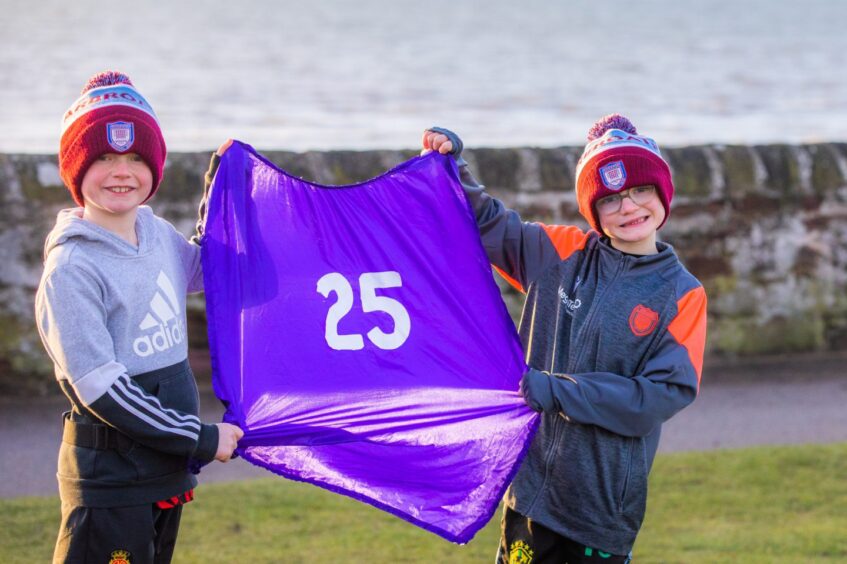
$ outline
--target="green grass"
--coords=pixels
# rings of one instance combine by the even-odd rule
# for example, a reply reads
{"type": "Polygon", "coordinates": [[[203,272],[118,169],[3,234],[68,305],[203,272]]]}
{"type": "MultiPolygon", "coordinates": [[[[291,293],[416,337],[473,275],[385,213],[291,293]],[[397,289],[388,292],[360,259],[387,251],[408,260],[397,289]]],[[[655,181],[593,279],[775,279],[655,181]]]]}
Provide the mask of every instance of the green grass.
{"type": "MultiPolygon", "coordinates": [[[[847,562],[847,443],[823,446],[773,447],[658,456],[651,478],[651,491],[647,517],[634,551],[636,563],[677,563],[721,562],[780,563],[847,562]]],[[[197,499],[186,508],[175,559],[176,563],[369,562],[492,562],[499,536],[499,514],[467,546],[456,546],[371,507],[311,486],[273,478],[226,484],[209,484],[197,489],[197,499]]],[[[59,517],[57,497],[0,500],[0,563],[49,562],[59,517]]]]}

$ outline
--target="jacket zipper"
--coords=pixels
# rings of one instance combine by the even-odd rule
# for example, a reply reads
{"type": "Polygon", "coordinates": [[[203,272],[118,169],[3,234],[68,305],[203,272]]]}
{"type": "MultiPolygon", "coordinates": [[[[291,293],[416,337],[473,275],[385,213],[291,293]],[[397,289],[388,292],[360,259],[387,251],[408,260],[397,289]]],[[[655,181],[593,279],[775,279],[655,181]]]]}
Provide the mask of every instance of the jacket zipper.
{"type": "Polygon", "coordinates": [[[619,495],[618,506],[618,513],[624,513],[624,505],[627,494],[630,487],[630,482],[632,478],[632,463],[635,439],[631,437],[628,437],[627,446],[627,454],[626,458],[627,462],[623,486],[619,495]]]}
{"type": "MultiPolygon", "coordinates": [[[[617,279],[624,270],[625,258],[621,257],[618,261],[617,267],[606,286],[599,296],[595,296],[592,301],[592,306],[586,317],[586,319],[578,334],[578,338],[571,342],[580,342],[585,335],[589,333],[589,329],[591,329],[593,321],[596,316],[596,312],[600,309],[600,305],[605,294],[609,292],[609,289],[613,287],[617,279]]],[[[567,368],[567,373],[572,373],[582,360],[585,354],[585,349],[583,346],[577,356],[572,359],[567,368]]]]}
{"type": "MultiPolygon", "coordinates": [[[[545,490],[550,474],[552,458],[558,450],[558,446],[560,429],[564,427],[563,417],[555,416],[552,442],[547,451],[545,458],[545,472],[543,481],[535,496],[529,506],[526,512],[531,513],[541,493],[545,490]]],[[[622,271],[626,260],[622,257],[618,262],[617,267],[605,289],[600,296],[595,296],[592,302],[592,307],[587,316],[584,324],[579,336],[581,337],[586,334],[597,311],[602,298],[612,286],[622,271]]],[[[573,371],[574,367],[578,365],[582,358],[582,352],[578,358],[569,363],[567,371],[569,373],[573,371]]],[[[569,376],[565,376],[572,380],[569,376]]]]}

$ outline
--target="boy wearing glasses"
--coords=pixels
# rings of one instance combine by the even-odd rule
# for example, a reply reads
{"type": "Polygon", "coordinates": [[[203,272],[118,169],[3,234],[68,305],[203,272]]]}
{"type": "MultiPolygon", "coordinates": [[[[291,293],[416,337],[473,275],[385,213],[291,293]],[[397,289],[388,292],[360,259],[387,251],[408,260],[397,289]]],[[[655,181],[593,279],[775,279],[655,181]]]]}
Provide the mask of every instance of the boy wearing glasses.
{"type": "Polygon", "coordinates": [[[640,136],[628,119],[616,114],[599,120],[589,132],[589,142],[576,168],[576,189],[579,209],[592,228],[586,232],[574,226],[552,226],[521,221],[519,215],[485,193],[460,157],[461,141],[454,133],[436,127],[424,133],[423,148],[456,155],[464,188],[474,208],[482,240],[492,264],[527,297],[519,329],[529,368],[520,385],[527,404],[543,414],[540,426],[519,471],[506,494],[498,563],[590,562],[627,563],[646,510],[647,477],[658,446],[662,423],[694,400],[699,387],[706,332],[706,297],[701,283],[683,267],[670,245],[657,241],[657,232],[667,220],[674,189],[669,168],[653,139],[640,136]]]}

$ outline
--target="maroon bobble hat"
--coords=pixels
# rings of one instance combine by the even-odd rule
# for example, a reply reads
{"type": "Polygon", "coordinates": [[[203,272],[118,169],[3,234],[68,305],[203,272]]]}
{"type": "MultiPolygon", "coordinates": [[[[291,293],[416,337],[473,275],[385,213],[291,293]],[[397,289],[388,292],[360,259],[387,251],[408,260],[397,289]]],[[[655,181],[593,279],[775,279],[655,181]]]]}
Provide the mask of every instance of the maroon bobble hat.
{"type": "Polygon", "coordinates": [[[151,106],[135,88],[127,75],[113,71],[106,71],[92,77],[85,86],[80,97],[72,104],[63,117],[59,154],[59,168],[61,177],[78,205],[84,206],[81,189],[83,178],[89,167],[97,158],[106,153],[137,153],[151,169],[153,180],[152,190],[148,199],[153,196],[161,181],[167,150],[157,118],[151,106]]]}
{"type": "Polygon", "coordinates": [[[633,124],[620,114],[612,114],[599,120],[589,131],[588,143],[576,167],[576,192],[580,212],[594,230],[602,232],[595,204],[597,200],[636,186],[654,185],[665,211],[665,217],[659,229],[669,217],[674,190],[669,166],[662,157],[655,141],[647,137],[639,136],[633,124]]]}

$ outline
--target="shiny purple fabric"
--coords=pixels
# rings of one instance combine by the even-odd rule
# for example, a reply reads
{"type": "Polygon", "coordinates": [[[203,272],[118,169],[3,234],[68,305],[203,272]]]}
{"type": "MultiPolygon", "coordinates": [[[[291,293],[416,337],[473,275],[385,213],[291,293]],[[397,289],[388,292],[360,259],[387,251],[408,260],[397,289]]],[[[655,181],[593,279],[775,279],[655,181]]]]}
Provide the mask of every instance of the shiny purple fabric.
{"type": "Polygon", "coordinates": [[[519,380],[526,367],[517,335],[495,284],[470,209],[462,191],[453,158],[435,154],[414,158],[369,182],[333,188],[303,181],[275,167],[250,147],[236,142],[223,157],[210,195],[202,249],[214,389],[228,407],[225,418],[246,430],[238,451],[246,460],[289,478],[309,482],[369,503],[457,543],[467,542],[490,519],[531,438],[538,419],[518,394],[519,380]],[[345,313],[342,294],[352,298],[345,313]]]}

